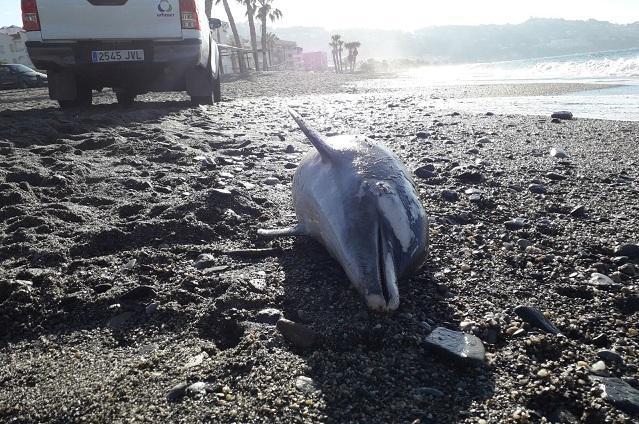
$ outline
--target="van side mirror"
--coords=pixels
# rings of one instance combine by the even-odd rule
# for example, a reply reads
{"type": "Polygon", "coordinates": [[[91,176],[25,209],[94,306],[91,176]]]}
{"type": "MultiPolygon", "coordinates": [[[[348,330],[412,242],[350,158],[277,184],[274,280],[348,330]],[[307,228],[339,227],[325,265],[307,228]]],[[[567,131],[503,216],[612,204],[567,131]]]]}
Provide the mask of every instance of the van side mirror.
{"type": "Polygon", "coordinates": [[[217,29],[221,27],[222,25],[222,23],[220,19],[214,18],[209,18],[209,25],[210,29],[217,29]]]}

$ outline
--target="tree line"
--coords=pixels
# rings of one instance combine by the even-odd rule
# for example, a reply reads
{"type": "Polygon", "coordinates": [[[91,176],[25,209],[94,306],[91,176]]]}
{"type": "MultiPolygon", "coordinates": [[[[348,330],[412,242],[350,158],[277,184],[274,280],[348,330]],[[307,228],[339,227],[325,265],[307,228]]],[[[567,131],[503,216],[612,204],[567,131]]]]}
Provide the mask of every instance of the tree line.
{"type": "Polygon", "coordinates": [[[343,73],[346,64],[346,70],[353,72],[355,71],[359,47],[361,47],[361,43],[359,41],[345,42],[341,39],[341,35],[336,34],[331,37],[329,45],[331,47],[334,66],[337,73],[343,73]],[[345,48],[348,52],[346,59],[346,63],[344,63],[343,54],[345,48]]]}
{"type": "MultiPolygon", "coordinates": [[[[257,46],[257,34],[255,22],[256,17],[260,21],[261,31],[262,63],[262,70],[267,70],[271,59],[271,52],[277,39],[275,35],[267,32],[267,21],[274,22],[279,19],[281,19],[283,15],[280,9],[273,7],[274,0],[235,0],[246,8],[245,14],[248,20],[250,33],[251,48],[256,70],[259,70],[259,54],[257,46]]],[[[236,24],[229,6],[229,0],[206,0],[206,15],[211,18],[211,13],[213,2],[217,5],[222,4],[226,12],[233,36],[235,46],[239,48],[243,47],[236,24]]],[[[240,72],[244,74],[247,70],[247,65],[244,59],[244,55],[238,55],[240,72]]]]}

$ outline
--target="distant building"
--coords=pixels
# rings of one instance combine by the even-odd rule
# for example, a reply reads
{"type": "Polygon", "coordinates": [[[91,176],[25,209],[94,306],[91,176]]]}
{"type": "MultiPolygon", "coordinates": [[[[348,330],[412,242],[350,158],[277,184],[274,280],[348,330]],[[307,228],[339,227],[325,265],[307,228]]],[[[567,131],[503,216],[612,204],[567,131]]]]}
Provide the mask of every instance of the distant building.
{"type": "Polygon", "coordinates": [[[25,65],[33,68],[33,64],[30,59],[27,52],[25,43],[26,41],[25,31],[21,28],[16,26],[0,27],[0,62],[5,63],[16,63],[25,65]]]}
{"type": "Polygon", "coordinates": [[[304,70],[303,48],[297,46],[295,41],[278,40],[274,43],[273,54],[273,63],[282,64],[285,69],[298,70],[304,70]]]}
{"type": "Polygon", "coordinates": [[[307,71],[324,71],[328,69],[327,52],[317,51],[319,52],[306,52],[302,54],[304,65],[304,69],[307,71]]]}

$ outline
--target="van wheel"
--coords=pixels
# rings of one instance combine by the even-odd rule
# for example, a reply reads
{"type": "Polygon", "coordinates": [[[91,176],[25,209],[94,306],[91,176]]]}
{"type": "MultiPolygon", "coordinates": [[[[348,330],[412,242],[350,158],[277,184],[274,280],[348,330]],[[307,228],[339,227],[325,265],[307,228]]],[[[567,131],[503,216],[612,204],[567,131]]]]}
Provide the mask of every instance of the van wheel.
{"type": "Polygon", "coordinates": [[[89,107],[92,103],[92,89],[84,84],[77,83],[77,95],[76,99],[70,100],[58,100],[61,109],[65,109],[81,107],[89,107]]]}
{"type": "Polygon", "coordinates": [[[219,70],[219,65],[218,67],[218,73],[217,77],[213,77],[213,103],[217,103],[221,101],[221,76],[219,70]]]}
{"type": "Polygon", "coordinates": [[[221,78],[219,70],[220,68],[219,63],[221,59],[218,56],[218,70],[217,75],[213,75],[211,60],[216,60],[209,55],[209,63],[206,69],[200,68],[196,68],[190,72],[190,76],[187,76],[187,90],[190,94],[191,90],[189,86],[194,88],[203,86],[208,88],[202,91],[208,91],[212,94],[202,95],[191,95],[191,100],[194,105],[209,105],[221,101],[221,78]]]}
{"type": "Polygon", "coordinates": [[[128,106],[132,105],[134,103],[136,96],[136,94],[132,92],[128,91],[116,91],[116,95],[117,101],[119,105],[128,106]]]}

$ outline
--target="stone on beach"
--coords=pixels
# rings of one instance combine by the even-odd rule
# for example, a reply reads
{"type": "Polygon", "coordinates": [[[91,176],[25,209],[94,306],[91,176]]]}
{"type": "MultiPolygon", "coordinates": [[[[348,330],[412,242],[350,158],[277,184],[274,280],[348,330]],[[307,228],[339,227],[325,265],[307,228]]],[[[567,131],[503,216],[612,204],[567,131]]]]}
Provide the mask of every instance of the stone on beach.
{"type": "Polygon", "coordinates": [[[442,327],[437,327],[429,334],[424,339],[425,346],[433,350],[447,355],[457,360],[475,362],[483,362],[485,355],[485,349],[481,340],[476,336],[460,332],[453,331],[442,327]]]}

